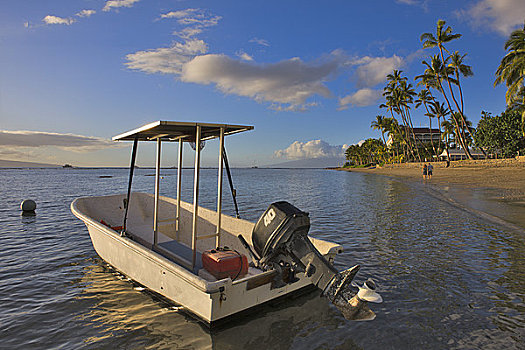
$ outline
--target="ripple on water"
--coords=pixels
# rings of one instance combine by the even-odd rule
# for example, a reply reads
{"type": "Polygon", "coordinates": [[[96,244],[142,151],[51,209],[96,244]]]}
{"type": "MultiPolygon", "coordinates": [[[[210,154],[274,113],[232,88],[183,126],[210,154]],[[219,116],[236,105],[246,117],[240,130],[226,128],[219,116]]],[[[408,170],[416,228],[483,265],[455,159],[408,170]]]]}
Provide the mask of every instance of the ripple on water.
{"type": "MultiPolygon", "coordinates": [[[[336,259],[336,267],[341,268],[359,263],[362,267],[357,279],[361,282],[371,275],[378,282],[385,303],[371,306],[378,315],[373,322],[356,323],[347,321],[325,300],[314,294],[304,295],[280,304],[266,307],[217,331],[209,332],[180,308],[161,299],[135,284],[105,264],[95,253],[84,225],[70,213],[69,206],[74,197],[124,192],[127,184],[127,171],[122,169],[7,169],[0,172],[0,223],[2,227],[0,238],[0,343],[7,348],[128,348],[133,349],[154,348],[235,349],[400,348],[520,348],[523,344],[525,324],[525,238],[434,198],[416,187],[383,177],[361,174],[320,170],[258,169],[232,169],[242,217],[254,222],[273,201],[286,200],[311,214],[311,235],[341,244],[346,251],[336,259]],[[38,203],[37,216],[21,217],[17,207],[24,198],[32,198],[38,203]],[[101,174],[114,177],[100,179],[101,174]]],[[[201,199],[202,205],[215,209],[216,169],[202,169],[202,192],[210,195],[201,199]]],[[[138,169],[134,182],[134,190],[152,192],[153,186],[150,170],[138,169]]],[[[165,176],[161,183],[162,194],[175,197],[176,176],[165,176]]],[[[191,203],[191,171],[184,170],[183,198],[191,203]]],[[[233,206],[227,189],[223,209],[231,215],[233,206]]],[[[166,170],[167,174],[175,174],[176,170],[166,170]]]]}

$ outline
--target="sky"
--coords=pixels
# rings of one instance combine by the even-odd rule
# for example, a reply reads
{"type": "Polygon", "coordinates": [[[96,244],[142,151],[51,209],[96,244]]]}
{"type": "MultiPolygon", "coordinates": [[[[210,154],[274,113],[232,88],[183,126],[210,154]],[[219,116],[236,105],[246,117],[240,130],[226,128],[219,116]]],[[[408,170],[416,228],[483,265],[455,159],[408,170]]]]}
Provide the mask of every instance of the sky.
{"type": "MultiPolygon", "coordinates": [[[[0,4],[0,159],[82,166],[125,166],[129,164],[131,144],[111,142],[111,137],[156,120],[193,121],[254,125],[254,130],[226,138],[226,145],[233,166],[261,166],[299,159],[342,156],[346,147],[369,137],[380,138],[380,133],[369,127],[375,116],[387,112],[379,108],[387,75],[395,69],[402,70],[411,83],[424,69],[421,62],[437,52],[433,49],[422,50],[420,35],[425,32],[435,32],[437,19],[444,19],[461,38],[448,44],[447,48],[467,55],[464,62],[472,67],[474,75],[463,81],[466,115],[476,126],[483,110],[499,115],[505,108],[505,86],[493,87],[494,73],[505,53],[504,43],[512,30],[521,28],[525,19],[525,0],[494,0],[450,1],[443,0],[293,1],[75,0],[2,0],[0,4]]],[[[145,166],[154,165],[155,153],[154,144],[140,144],[137,164],[145,166]]],[[[218,143],[210,140],[203,151],[203,166],[213,166],[217,163],[218,143]]],[[[176,165],[176,144],[164,144],[162,165],[176,165]]],[[[413,111],[414,126],[428,126],[428,119],[421,109],[413,111]]],[[[193,165],[194,152],[187,146],[183,157],[185,165],[193,165]]]]}

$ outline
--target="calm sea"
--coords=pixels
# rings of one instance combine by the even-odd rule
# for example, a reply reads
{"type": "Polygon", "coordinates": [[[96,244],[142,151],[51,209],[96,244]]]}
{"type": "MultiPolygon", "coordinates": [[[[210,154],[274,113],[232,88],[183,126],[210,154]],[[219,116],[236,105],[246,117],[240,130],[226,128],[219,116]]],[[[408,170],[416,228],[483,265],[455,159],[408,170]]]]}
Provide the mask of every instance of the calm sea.
{"type": "MultiPolygon", "coordinates": [[[[378,317],[372,322],[346,321],[330,303],[315,293],[264,308],[219,330],[210,332],[198,322],[116,272],[96,255],[84,224],[70,213],[69,205],[76,197],[121,193],[127,189],[127,171],[122,169],[0,169],[0,348],[11,349],[291,349],[525,349],[525,235],[481,218],[430,195],[423,185],[404,183],[381,176],[323,170],[251,169],[232,169],[237,190],[241,217],[255,221],[271,202],[284,199],[310,214],[312,225],[310,235],[342,244],[346,251],[335,260],[339,269],[359,263],[362,267],[357,279],[360,283],[370,276],[376,280],[384,300],[383,304],[370,304],[378,317]],[[38,204],[36,216],[20,216],[19,206],[22,199],[33,198],[38,204]]],[[[215,208],[216,170],[205,168],[202,172],[201,202],[204,207],[215,208]]],[[[137,169],[133,190],[153,192],[153,170],[137,169]]],[[[175,196],[176,170],[165,170],[161,182],[161,194],[175,196]]],[[[192,172],[184,170],[184,200],[191,202],[192,172]]],[[[226,187],[224,199],[226,212],[233,213],[229,191],[226,187]]]]}

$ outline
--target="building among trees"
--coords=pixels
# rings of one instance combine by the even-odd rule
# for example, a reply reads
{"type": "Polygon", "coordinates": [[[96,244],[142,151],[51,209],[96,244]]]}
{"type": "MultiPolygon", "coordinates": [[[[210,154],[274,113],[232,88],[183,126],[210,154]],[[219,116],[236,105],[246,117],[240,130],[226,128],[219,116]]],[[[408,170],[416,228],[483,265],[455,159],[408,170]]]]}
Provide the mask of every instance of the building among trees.
{"type": "MultiPolygon", "coordinates": [[[[407,128],[407,134],[411,136],[413,131],[415,137],[417,141],[425,144],[433,141],[437,144],[439,144],[441,137],[441,133],[439,129],[435,128],[431,129],[427,127],[417,127],[415,128],[407,128]]],[[[391,132],[386,143],[389,149],[393,143],[393,136],[391,132]]]]}
{"type": "MultiPolygon", "coordinates": [[[[450,149],[448,150],[450,157],[451,161],[468,159],[463,150],[461,149],[450,149]]],[[[473,159],[484,159],[486,158],[484,154],[478,149],[471,148],[470,150],[471,156],[472,154],[473,159]]],[[[446,160],[447,158],[447,150],[443,150],[443,151],[439,156],[442,160],[446,160]]]]}

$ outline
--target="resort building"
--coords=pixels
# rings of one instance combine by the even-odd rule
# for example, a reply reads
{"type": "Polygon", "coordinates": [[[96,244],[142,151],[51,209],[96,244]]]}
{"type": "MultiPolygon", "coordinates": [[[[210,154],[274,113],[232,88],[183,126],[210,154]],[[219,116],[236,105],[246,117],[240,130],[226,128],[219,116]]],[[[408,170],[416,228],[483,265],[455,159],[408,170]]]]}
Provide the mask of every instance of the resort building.
{"type": "MultiPolygon", "coordinates": [[[[431,129],[427,127],[418,127],[412,129],[412,131],[408,128],[411,136],[413,130],[413,132],[417,140],[423,143],[429,143],[432,141],[438,143],[441,139],[441,134],[439,129],[435,128],[431,129]]],[[[389,135],[387,142],[387,147],[390,147],[392,145],[393,141],[392,135],[389,135]]]]}
{"type": "Polygon", "coordinates": [[[432,129],[424,127],[420,127],[418,128],[413,128],[413,131],[416,138],[420,141],[424,143],[428,143],[432,141],[435,142],[439,142],[441,139],[441,134],[439,129],[436,129],[432,128],[432,129]]]}
{"type": "MultiPolygon", "coordinates": [[[[463,149],[456,148],[454,149],[449,149],[450,160],[454,161],[457,160],[461,160],[468,159],[463,150],[463,149]]],[[[474,159],[485,159],[485,157],[481,150],[473,148],[469,148],[471,154],[474,159]]],[[[447,158],[446,150],[443,150],[439,157],[443,160],[446,160],[447,158]]]]}

